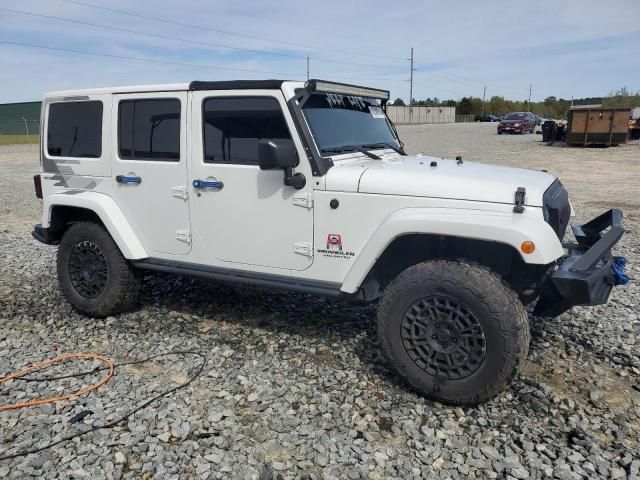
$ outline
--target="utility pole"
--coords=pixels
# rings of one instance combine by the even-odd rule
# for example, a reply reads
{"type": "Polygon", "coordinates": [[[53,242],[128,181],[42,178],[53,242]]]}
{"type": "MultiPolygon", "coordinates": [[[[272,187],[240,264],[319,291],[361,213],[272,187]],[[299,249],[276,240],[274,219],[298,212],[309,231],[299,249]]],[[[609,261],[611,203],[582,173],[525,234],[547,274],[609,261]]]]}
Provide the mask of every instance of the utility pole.
{"type": "Polygon", "coordinates": [[[484,85],[483,98],[482,111],[481,116],[484,116],[485,108],[485,100],[487,87],[485,86],[484,85]]]}
{"type": "Polygon", "coordinates": [[[309,79],[309,56],[307,56],[306,59],[306,75],[308,81],[309,79]]]}
{"type": "Polygon", "coordinates": [[[414,50],[412,46],[411,50],[410,59],[410,85],[409,108],[409,122],[411,125],[412,121],[412,110],[413,90],[413,78],[414,66],[413,68],[414,60],[414,50]]]}
{"type": "Polygon", "coordinates": [[[528,102],[529,111],[531,111],[531,100],[532,88],[532,84],[530,83],[529,91],[529,95],[528,102]]]}

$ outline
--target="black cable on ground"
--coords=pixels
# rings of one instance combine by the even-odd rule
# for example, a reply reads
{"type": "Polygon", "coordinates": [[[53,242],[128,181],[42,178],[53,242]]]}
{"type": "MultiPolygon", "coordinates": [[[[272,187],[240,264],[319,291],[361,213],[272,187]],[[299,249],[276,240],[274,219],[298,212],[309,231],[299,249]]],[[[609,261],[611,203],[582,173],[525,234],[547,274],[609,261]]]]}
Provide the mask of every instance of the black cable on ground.
{"type": "MultiPolygon", "coordinates": [[[[201,362],[196,369],[194,374],[189,377],[185,382],[162,392],[147,400],[133,409],[127,412],[115,420],[100,426],[93,426],[87,430],[68,435],[54,442],[52,442],[42,447],[17,452],[12,454],[0,456],[0,461],[13,459],[31,454],[38,453],[60,444],[94,431],[102,429],[112,428],[157,400],[181,389],[187,386],[200,376],[206,364],[206,358],[201,352],[195,351],[177,351],[163,353],[151,356],[142,360],[114,364],[114,367],[145,363],[160,357],[172,355],[194,355],[200,358],[201,362]]],[[[49,381],[62,378],[76,377],[89,374],[104,369],[98,368],[90,371],[59,377],[32,379],[28,381],[49,381]]]]}

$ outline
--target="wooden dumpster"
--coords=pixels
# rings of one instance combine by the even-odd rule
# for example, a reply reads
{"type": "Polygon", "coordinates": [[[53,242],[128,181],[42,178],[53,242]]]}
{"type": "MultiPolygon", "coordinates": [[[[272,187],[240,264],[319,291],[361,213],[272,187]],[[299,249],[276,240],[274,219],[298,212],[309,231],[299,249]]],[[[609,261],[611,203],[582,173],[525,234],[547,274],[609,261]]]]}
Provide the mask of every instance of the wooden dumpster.
{"type": "Polygon", "coordinates": [[[598,106],[577,106],[570,109],[568,115],[568,119],[566,140],[567,144],[576,145],[604,145],[608,146],[626,143],[628,134],[628,128],[631,109],[627,108],[609,108],[598,106]]]}

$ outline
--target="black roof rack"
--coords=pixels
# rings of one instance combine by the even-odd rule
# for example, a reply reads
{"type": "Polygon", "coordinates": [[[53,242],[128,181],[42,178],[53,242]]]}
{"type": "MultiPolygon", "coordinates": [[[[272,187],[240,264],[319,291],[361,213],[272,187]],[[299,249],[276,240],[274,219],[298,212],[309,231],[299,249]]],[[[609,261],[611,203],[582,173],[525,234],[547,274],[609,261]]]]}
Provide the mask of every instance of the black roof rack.
{"type": "Polygon", "coordinates": [[[284,80],[269,79],[265,80],[242,80],[220,81],[192,81],[189,86],[189,90],[229,90],[236,89],[240,90],[245,89],[280,89],[284,80]]]}

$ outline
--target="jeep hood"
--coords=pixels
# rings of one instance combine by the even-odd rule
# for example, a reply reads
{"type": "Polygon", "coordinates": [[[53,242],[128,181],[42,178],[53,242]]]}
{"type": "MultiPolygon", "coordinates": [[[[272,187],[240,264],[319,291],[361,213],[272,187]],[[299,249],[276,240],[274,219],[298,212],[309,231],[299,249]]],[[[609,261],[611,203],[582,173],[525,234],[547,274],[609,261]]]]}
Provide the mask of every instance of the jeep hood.
{"type": "Polygon", "coordinates": [[[327,190],[393,195],[417,196],[513,204],[516,190],[520,186],[526,189],[525,205],[541,207],[543,194],[555,179],[553,175],[545,172],[465,161],[462,163],[452,160],[420,155],[386,157],[381,160],[365,159],[360,156],[335,162],[326,174],[326,186],[327,190]]]}

